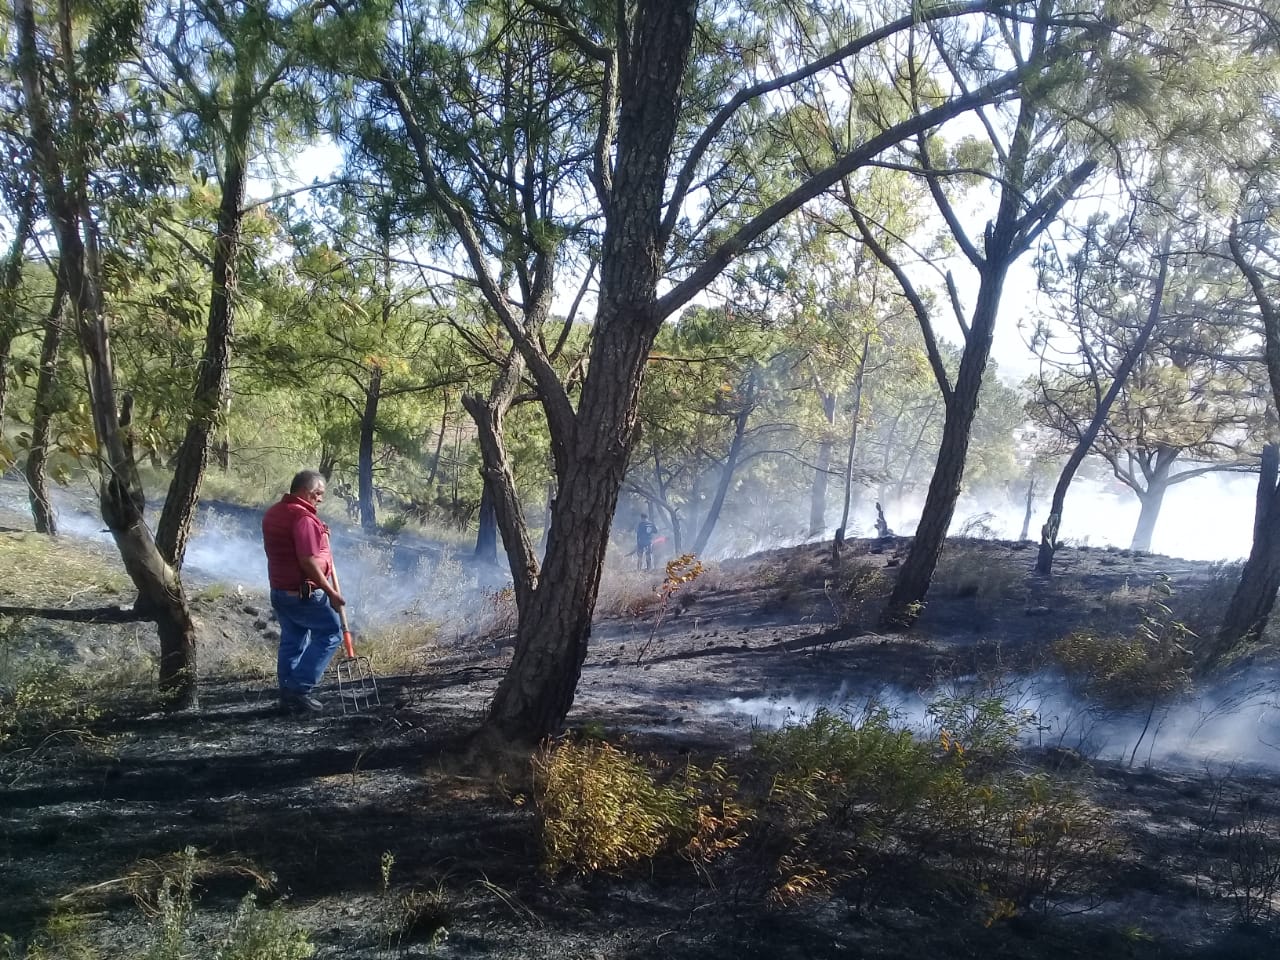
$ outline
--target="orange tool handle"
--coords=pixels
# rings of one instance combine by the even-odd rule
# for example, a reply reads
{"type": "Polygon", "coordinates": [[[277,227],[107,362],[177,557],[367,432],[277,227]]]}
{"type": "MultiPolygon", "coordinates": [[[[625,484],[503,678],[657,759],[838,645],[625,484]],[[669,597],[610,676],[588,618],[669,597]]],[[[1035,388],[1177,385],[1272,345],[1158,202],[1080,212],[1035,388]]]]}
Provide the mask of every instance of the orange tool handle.
{"type": "Polygon", "coordinates": [[[340,608],[339,613],[341,623],[343,631],[342,636],[342,642],[344,653],[347,658],[355,658],[356,654],[354,648],[352,635],[348,627],[345,611],[340,608]]]}
{"type": "MultiPolygon", "coordinates": [[[[351,632],[348,623],[345,606],[337,608],[342,629],[342,643],[345,656],[352,659],[356,656],[351,632]]],[[[341,593],[341,588],[336,571],[336,566],[331,565],[331,578],[336,589],[341,593]]]]}

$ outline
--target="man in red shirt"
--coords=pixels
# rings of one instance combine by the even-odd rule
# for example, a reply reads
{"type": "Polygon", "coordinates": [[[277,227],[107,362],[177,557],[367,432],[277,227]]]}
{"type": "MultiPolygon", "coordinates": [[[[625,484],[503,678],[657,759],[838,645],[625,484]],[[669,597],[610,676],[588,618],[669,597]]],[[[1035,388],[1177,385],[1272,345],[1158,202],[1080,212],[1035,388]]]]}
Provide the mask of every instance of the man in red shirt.
{"type": "Polygon", "coordinates": [[[293,479],[289,493],[265,512],[262,523],[263,541],[267,559],[271,601],[281,630],[278,660],[280,706],[287,712],[313,712],[323,710],[323,704],[310,694],[320,681],[341,640],[341,625],[337,610],[346,604],[333,582],[333,568],[328,527],[318,518],[317,509],[325,494],[325,480],[317,470],[302,470],[293,479]]]}

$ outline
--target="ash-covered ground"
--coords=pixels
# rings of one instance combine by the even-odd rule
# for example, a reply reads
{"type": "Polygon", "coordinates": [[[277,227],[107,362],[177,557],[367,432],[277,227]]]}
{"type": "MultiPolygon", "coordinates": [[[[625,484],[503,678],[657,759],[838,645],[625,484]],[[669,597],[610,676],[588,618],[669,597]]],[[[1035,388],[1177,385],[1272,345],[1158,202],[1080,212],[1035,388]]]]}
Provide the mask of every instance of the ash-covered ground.
{"type": "MultiPolygon", "coordinates": [[[[1280,854],[1276,674],[1266,656],[1255,656],[1149,711],[1105,709],[1075,699],[1047,656],[1053,642],[1081,628],[1126,634],[1149,613],[1153,583],[1172,584],[1172,596],[1157,595],[1193,629],[1205,629],[1230,588],[1230,573],[1216,566],[1116,551],[1067,549],[1049,581],[1030,575],[1034,552],[1016,544],[964,540],[950,544],[921,625],[910,636],[876,632],[874,602],[856,611],[839,595],[827,545],[808,545],[718,564],[660,604],[654,597],[662,575],[610,570],[569,726],[664,760],[748,762],[753,731],[808,718],[820,707],[855,715],[874,699],[907,726],[921,726],[937,693],[982,690],[1038,717],[1023,733],[1009,772],[1046,770],[1068,780],[1108,813],[1119,851],[1081,899],[1066,898],[995,918],[980,891],[949,882],[925,859],[889,855],[860,864],[824,894],[781,905],[759,894],[758,865],[729,857],[703,870],[671,856],[608,877],[546,877],[525,759],[479,750],[470,738],[511,654],[509,632],[491,615],[442,616],[423,657],[401,670],[378,669],[383,707],[361,714],[284,718],[275,711],[270,686],[273,626],[260,590],[200,572],[195,604],[209,650],[233,649],[250,663],[204,682],[197,713],[166,717],[139,701],[123,701],[76,734],[7,750],[0,768],[0,930],[25,940],[61,908],[88,916],[103,956],[140,956],[155,924],[144,909],[153,866],[191,845],[208,868],[197,880],[196,936],[211,945],[254,878],[270,879],[269,898],[311,933],[319,957],[1096,957],[1263,958],[1280,953],[1274,908],[1243,924],[1231,873],[1242,809],[1265,841],[1250,866],[1259,875],[1280,854]],[[389,918],[407,892],[431,896],[439,910],[416,930],[389,939],[389,918]]],[[[145,629],[26,622],[45,640],[61,638],[60,655],[92,664],[123,642],[146,648],[145,629]]],[[[856,561],[891,578],[902,541],[878,553],[855,541],[856,561]]],[[[459,591],[493,607],[493,590],[468,578],[459,591]]],[[[12,510],[0,522],[14,538],[30,527],[12,510]]],[[[409,596],[400,617],[433,615],[409,596]]]]}

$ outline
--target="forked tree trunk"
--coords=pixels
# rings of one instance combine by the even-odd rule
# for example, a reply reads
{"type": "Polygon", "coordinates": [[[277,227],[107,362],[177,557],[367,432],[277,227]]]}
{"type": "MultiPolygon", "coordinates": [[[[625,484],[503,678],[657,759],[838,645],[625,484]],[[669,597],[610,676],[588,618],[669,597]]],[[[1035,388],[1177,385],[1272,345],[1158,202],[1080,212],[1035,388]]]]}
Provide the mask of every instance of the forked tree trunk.
{"type": "Polygon", "coordinates": [[[918,619],[958,501],[982,379],[990,353],[995,321],[1004,282],[1011,259],[1007,254],[1010,237],[988,236],[988,259],[983,266],[981,284],[959,370],[946,411],[940,448],[922,514],[910,549],[903,563],[882,619],[887,627],[909,627],[918,619]]]}
{"type": "Polygon", "coordinates": [[[668,165],[679,112],[680,90],[695,28],[695,0],[645,0],[630,7],[619,74],[620,107],[613,172],[602,247],[599,303],[589,363],[578,409],[591,412],[564,422],[550,419],[560,484],[539,586],[521,610],[515,653],[491,704],[487,725],[509,740],[535,741],[558,728],[571,707],[585,656],[611,524],[633,443],[645,362],[661,323],[656,301],[665,245],[661,220],[668,165]]]}
{"type": "Polygon", "coordinates": [[[1080,436],[1060,475],[1052,498],[1049,515],[1042,529],[1042,536],[1035,569],[1038,574],[1047,576],[1051,574],[1067,492],[1076,471],[1095,442],[1114,402],[1126,383],[1133,368],[1144,351],[1151,334],[1160,320],[1172,238],[1171,232],[1166,232],[1162,242],[1157,276],[1147,317],[1137,337],[1126,353],[1114,372],[1113,381],[1099,403],[1088,426],[1080,436]]]}
{"type": "MultiPolygon", "coordinates": [[[[15,18],[19,43],[18,63],[30,128],[35,167],[44,191],[45,209],[56,238],[60,269],[69,293],[69,306],[86,365],[92,418],[98,442],[99,493],[102,515],[119,550],[125,569],[155,618],[160,642],[159,684],[167,709],[191,708],[197,704],[196,631],[177,572],[162,556],[141,513],[142,489],[118,415],[106,309],[102,291],[102,272],[97,223],[88,202],[85,157],[77,155],[64,158],[59,150],[46,101],[32,0],[15,0],[15,18]],[[75,172],[69,180],[63,170],[75,172]]],[[[67,88],[73,92],[68,107],[73,125],[80,122],[76,93],[82,88],[74,74],[74,44],[69,6],[64,0],[58,6],[58,26],[67,88]]]]}
{"type": "Polygon", "coordinates": [[[225,149],[222,187],[212,264],[212,289],[205,342],[184,437],[176,458],[175,468],[157,528],[156,541],[163,556],[177,569],[181,569],[211,448],[211,442],[224,411],[229,392],[229,370],[238,292],[237,270],[242,228],[250,106],[240,106],[232,119],[231,138],[225,149]]]}
{"type": "Polygon", "coordinates": [[[1280,587],[1280,487],[1277,482],[1280,471],[1280,448],[1273,443],[1263,447],[1257,492],[1253,542],[1251,551],[1217,634],[1204,648],[1204,656],[1210,662],[1218,660],[1238,646],[1257,640],[1266,628],[1280,587]]]}
{"type": "Polygon", "coordinates": [[[1154,469],[1146,479],[1147,485],[1145,490],[1137,493],[1141,505],[1139,518],[1129,548],[1136,551],[1149,552],[1165,495],[1172,484],[1170,476],[1171,469],[1178,456],[1178,450],[1170,451],[1171,455],[1166,455],[1162,450],[1157,452],[1154,469]]]}
{"type": "Polygon", "coordinates": [[[753,369],[745,378],[743,404],[735,418],[733,436],[724,461],[713,498],[692,547],[692,553],[701,555],[705,552],[711,536],[716,526],[740,459],[748,422],[755,405],[757,386],[757,372],[753,369]]]}
{"type": "Polygon", "coordinates": [[[821,536],[825,532],[827,491],[829,484],[829,474],[834,442],[832,431],[835,423],[836,405],[836,395],[823,392],[821,398],[826,426],[815,457],[814,466],[814,476],[810,498],[810,512],[808,534],[810,538],[821,536]]]}
{"type": "Polygon", "coordinates": [[[322,445],[319,463],[317,468],[327,485],[331,480],[332,476],[337,464],[337,453],[336,449],[328,447],[322,445]]]}
{"type": "Polygon", "coordinates": [[[365,391],[365,402],[359,426],[358,469],[358,497],[360,520],[363,529],[370,532],[376,530],[376,512],[374,494],[373,460],[375,433],[381,392],[382,370],[375,362],[370,373],[370,379],[365,391]]]}
{"type": "Polygon", "coordinates": [[[57,535],[56,515],[53,509],[47,477],[48,448],[51,424],[56,405],[54,393],[57,377],[58,359],[62,337],[62,314],[66,297],[65,286],[59,274],[50,310],[46,316],[34,405],[31,442],[25,470],[28,488],[29,501],[36,531],[53,536],[57,535]]]}
{"type": "Polygon", "coordinates": [[[504,440],[503,421],[513,401],[524,367],[518,353],[511,351],[487,398],[464,393],[460,402],[476,424],[483,464],[482,473],[485,494],[490,495],[494,520],[502,537],[512,575],[518,610],[524,611],[539,583],[539,566],[519,501],[514,475],[504,440]]]}

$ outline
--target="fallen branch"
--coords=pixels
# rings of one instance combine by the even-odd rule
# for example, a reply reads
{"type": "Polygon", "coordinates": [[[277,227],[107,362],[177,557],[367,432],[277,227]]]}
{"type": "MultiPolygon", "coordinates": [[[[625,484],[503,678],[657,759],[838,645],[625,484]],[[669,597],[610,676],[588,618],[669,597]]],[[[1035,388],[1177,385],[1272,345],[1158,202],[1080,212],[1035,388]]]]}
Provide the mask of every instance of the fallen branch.
{"type": "Polygon", "coordinates": [[[0,606],[0,617],[19,618],[34,618],[57,621],[64,621],[84,623],[125,623],[155,621],[156,617],[154,613],[147,613],[132,607],[111,606],[88,608],[59,608],[12,606],[0,606]]]}

